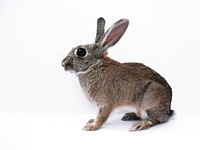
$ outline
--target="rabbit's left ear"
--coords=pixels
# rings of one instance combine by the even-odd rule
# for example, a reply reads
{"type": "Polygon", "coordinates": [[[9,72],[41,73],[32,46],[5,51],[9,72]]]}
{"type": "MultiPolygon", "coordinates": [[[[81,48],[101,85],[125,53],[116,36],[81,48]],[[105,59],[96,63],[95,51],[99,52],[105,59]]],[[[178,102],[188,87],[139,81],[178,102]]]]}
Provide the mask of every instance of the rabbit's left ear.
{"type": "Polygon", "coordinates": [[[100,39],[99,44],[102,49],[103,51],[104,49],[104,51],[113,46],[118,42],[125,32],[129,24],[129,21],[126,19],[122,19],[118,21],[111,26],[103,36],[101,40],[100,39]]]}
{"type": "Polygon", "coordinates": [[[100,17],[97,21],[97,30],[96,34],[95,43],[98,43],[100,39],[101,39],[104,34],[105,20],[104,18],[100,17]]]}

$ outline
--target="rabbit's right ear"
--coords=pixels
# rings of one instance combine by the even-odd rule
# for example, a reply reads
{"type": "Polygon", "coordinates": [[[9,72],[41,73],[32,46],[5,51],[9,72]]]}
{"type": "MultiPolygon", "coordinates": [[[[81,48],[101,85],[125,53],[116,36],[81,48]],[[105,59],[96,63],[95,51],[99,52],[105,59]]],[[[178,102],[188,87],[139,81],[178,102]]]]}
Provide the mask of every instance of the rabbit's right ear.
{"type": "Polygon", "coordinates": [[[129,24],[129,21],[126,19],[122,19],[118,21],[110,27],[100,40],[99,43],[100,48],[104,51],[105,51],[109,48],[113,46],[118,42],[125,32],[129,24]]]}

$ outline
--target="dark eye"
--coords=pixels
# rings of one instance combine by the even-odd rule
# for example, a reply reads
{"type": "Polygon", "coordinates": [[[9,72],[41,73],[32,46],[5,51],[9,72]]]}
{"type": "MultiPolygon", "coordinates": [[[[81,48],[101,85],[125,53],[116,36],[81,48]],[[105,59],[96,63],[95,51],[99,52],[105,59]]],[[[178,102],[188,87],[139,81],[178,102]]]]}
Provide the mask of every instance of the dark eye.
{"type": "Polygon", "coordinates": [[[81,57],[84,57],[86,54],[86,50],[83,48],[78,48],[76,52],[77,55],[81,57]]]}

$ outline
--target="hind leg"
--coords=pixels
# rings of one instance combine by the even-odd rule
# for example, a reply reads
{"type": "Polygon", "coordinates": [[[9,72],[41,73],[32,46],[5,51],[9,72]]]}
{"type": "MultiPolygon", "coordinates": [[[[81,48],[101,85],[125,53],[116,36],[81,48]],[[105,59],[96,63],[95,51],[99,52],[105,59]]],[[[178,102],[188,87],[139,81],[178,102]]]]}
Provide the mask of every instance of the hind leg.
{"type": "Polygon", "coordinates": [[[132,126],[131,131],[134,131],[146,129],[156,125],[160,123],[164,123],[167,122],[169,118],[172,114],[171,107],[171,98],[172,96],[171,89],[168,85],[162,86],[164,85],[154,82],[152,82],[148,81],[144,89],[143,89],[144,94],[140,97],[138,98],[141,98],[140,109],[141,110],[145,111],[147,113],[147,117],[145,118],[140,117],[143,119],[143,120],[136,123],[132,126]]]}
{"type": "Polygon", "coordinates": [[[144,120],[139,121],[134,124],[131,128],[130,131],[138,131],[142,130],[147,129],[158,124],[167,122],[169,118],[171,116],[171,112],[170,108],[169,111],[165,111],[162,109],[161,108],[163,107],[159,107],[157,108],[152,109],[148,110],[147,111],[148,117],[144,120]]]}
{"type": "Polygon", "coordinates": [[[123,121],[129,121],[138,120],[141,118],[137,116],[136,113],[132,112],[128,112],[130,113],[126,113],[121,119],[123,121]]]}

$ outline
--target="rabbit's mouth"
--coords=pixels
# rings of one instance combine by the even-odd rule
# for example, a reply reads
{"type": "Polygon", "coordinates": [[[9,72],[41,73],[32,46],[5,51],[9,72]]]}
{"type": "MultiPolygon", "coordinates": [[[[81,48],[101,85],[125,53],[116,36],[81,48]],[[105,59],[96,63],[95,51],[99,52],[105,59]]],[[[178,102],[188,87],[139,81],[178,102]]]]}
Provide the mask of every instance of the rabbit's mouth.
{"type": "Polygon", "coordinates": [[[71,66],[66,66],[65,65],[64,70],[67,71],[73,72],[73,67],[71,66]]]}
{"type": "Polygon", "coordinates": [[[67,71],[74,72],[74,68],[72,64],[68,64],[68,65],[63,66],[65,71],[67,71]]]}
{"type": "Polygon", "coordinates": [[[62,65],[64,67],[65,71],[70,71],[74,70],[72,62],[72,59],[70,57],[66,57],[64,60],[63,58],[62,65]]]}

